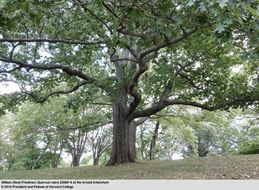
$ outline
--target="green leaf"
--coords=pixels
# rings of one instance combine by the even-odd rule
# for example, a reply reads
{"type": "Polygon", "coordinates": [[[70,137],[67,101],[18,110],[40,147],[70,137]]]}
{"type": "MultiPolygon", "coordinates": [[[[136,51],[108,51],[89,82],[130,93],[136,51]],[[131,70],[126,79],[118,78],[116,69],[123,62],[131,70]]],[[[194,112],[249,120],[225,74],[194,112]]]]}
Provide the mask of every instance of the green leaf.
{"type": "Polygon", "coordinates": [[[227,6],[227,4],[228,0],[219,0],[219,5],[222,9],[223,8],[226,6],[227,6]]]}
{"type": "Polygon", "coordinates": [[[195,0],[189,0],[187,4],[187,6],[192,6],[195,2],[195,0]]]}
{"type": "Polygon", "coordinates": [[[225,25],[221,23],[217,24],[215,29],[214,32],[221,33],[225,31],[225,25]]]}
{"type": "Polygon", "coordinates": [[[201,12],[206,12],[207,10],[206,6],[204,2],[202,2],[199,4],[198,11],[201,12]]]}
{"type": "Polygon", "coordinates": [[[32,18],[33,23],[37,26],[40,25],[41,20],[42,16],[39,14],[37,15],[33,15],[31,16],[32,18]]]}

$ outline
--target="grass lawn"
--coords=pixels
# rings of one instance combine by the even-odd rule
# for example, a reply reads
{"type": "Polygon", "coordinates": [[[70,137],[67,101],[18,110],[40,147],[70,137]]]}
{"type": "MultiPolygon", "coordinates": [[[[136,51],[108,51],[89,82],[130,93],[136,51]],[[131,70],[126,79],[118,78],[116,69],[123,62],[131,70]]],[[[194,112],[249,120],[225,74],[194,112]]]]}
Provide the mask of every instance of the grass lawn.
{"type": "Polygon", "coordinates": [[[183,160],[163,161],[137,161],[136,163],[132,163],[116,166],[109,167],[105,166],[85,166],[73,168],[45,169],[41,169],[29,171],[30,170],[22,171],[0,172],[0,179],[259,179],[259,154],[255,155],[230,156],[226,157],[222,156],[214,156],[203,158],[188,158],[183,160]]]}

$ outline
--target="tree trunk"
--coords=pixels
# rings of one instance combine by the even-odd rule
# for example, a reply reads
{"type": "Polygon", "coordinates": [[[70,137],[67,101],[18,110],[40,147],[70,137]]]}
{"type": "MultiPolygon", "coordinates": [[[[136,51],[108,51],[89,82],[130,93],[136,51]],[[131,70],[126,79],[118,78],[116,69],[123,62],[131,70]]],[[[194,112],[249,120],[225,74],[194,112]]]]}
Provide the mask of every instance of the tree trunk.
{"type": "Polygon", "coordinates": [[[98,154],[98,150],[94,150],[93,153],[93,165],[99,165],[99,161],[100,155],[98,154]]]}
{"type": "Polygon", "coordinates": [[[198,137],[198,153],[199,157],[206,157],[208,154],[209,153],[208,148],[206,145],[202,144],[201,139],[202,138],[198,137]]]}
{"type": "Polygon", "coordinates": [[[141,147],[140,148],[142,161],[143,160],[147,159],[146,158],[145,150],[146,144],[146,142],[145,144],[143,137],[144,139],[144,130],[145,129],[141,128],[140,138],[141,142],[141,147]]]}
{"type": "Polygon", "coordinates": [[[99,158],[95,158],[93,161],[93,165],[99,165],[99,158]]]}
{"type": "Polygon", "coordinates": [[[55,147],[55,150],[52,156],[52,168],[58,168],[58,166],[60,162],[61,154],[62,154],[65,143],[64,141],[60,143],[60,150],[58,154],[56,148],[58,147],[55,147]]]}
{"type": "Polygon", "coordinates": [[[80,157],[76,156],[74,157],[73,158],[72,163],[72,167],[78,167],[80,163],[80,157]]]}
{"type": "Polygon", "coordinates": [[[51,162],[52,168],[58,168],[58,166],[60,158],[56,153],[53,153],[51,158],[51,162]]]}
{"type": "Polygon", "coordinates": [[[131,142],[134,140],[134,135],[130,132],[130,128],[129,121],[125,118],[121,112],[114,111],[113,115],[117,115],[117,117],[113,117],[113,137],[112,152],[111,157],[108,163],[108,165],[112,165],[130,162],[134,162],[135,160],[135,142],[131,142]]]}
{"type": "Polygon", "coordinates": [[[52,168],[58,168],[58,162],[56,161],[52,161],[51,166],[52,164],[52,168]]]}
{"type": "Polygon", "coordinates": [[[135,160],[136,155],[135,144],[135,131],[134,124],[130,124],[129,118],[127,118],[127,96],[124,90],[122,89],[117,100],[113,105],[113,138],[112,151],[110,159],[107,165],[113,165],[125,163],[130,162],[134,162],[135,160]]]}
{"type": "MultiPolygon", "coordinates": [[[[136,138],[136,129],[137,123],[129,116],[132,112],[131,108],[136,110],[136,106],[134,109],[134,102],[129,103],[129,96],[132,96],[133,90],[129,90],[130,88],[128,79],[132,76],[133,73],[137,71],[137,68],[135,64],[128,64],[127,60],[122,61],[113,61],[115,68],[116,76],[119,81],[125,85],[118,89],[116,99],[113,105],[113,138],[112,151],[110,159],[107,165],[112,165],[130,162],[134,162],[136,157],[136,150],[135,146],[136,138]]],[[[131,57],[130,52],[128,48],[124,48],[117,52],[120,55],[116,55],[112,50],[110,54],[111,59],[115,59],[119,58],[126,59],[131,57]]],[[[140,72],[136,74],[135,79],[142,74],[140,72]]],[[[132,83],[131,86],[135,86],[132,83]]],[[[133,100],[135,101],[136,96],[133,100]]]]}
{"type": "Polygon", "coordinates": [[[156,125],[152,138],[150,145],[150,150],[149,157],[150,155],[150,160],[154,160],[155,158],[155,149],[156,141],[158,136],[158,132],[159,126],[160,125],[158,121],[156,124],[156,125]]]}

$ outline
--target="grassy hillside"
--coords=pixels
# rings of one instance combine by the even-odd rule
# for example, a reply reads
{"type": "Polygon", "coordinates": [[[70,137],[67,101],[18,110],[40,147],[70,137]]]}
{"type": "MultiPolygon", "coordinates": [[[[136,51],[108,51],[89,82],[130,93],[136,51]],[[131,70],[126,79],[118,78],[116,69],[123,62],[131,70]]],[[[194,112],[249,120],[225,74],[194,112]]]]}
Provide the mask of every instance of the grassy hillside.
{"type": "Polygon", "coordinates": [[[259,179],[259,155],[244,155],[240,156],[232,156],[230,157],[216,156],[204,158],[190,158],[182,160],[166,161],[141,161],[124,165],[110,167],[102,166],[92,166],[72,168],[48,169],[42,169],[30,171],[16,171],[0,173],[0,179],[259,179]]]}

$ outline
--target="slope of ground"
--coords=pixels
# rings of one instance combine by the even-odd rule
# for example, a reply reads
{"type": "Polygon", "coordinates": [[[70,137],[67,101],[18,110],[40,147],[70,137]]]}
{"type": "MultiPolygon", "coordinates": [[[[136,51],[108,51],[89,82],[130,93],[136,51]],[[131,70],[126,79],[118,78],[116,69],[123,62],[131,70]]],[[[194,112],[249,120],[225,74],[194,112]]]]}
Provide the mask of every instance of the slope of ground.
{"type": "Polygon", "coordinates": [[[89,166],[73,168],[43,169],[27,171],[0,172],[0,179],[259,179],[259,155],[244,155],[240,156],[231,156],[227,157],[219,156],[215,156],[204,158],[188,158],[183,160],[165,161],[139,161],[139,162],[122,165],[109,167],[105,166],[89,166]]]}

